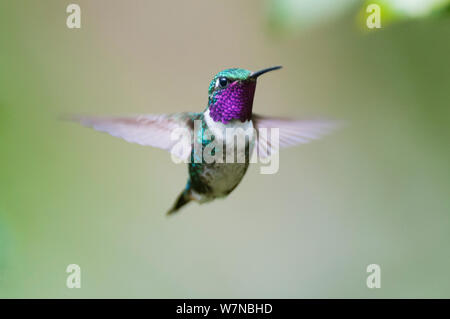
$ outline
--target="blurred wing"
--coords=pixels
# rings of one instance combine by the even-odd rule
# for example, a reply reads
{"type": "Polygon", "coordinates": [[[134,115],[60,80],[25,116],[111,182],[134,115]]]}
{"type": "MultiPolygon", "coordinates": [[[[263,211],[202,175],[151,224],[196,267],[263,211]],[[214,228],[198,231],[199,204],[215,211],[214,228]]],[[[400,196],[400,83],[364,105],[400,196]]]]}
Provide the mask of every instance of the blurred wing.
{"type": "Polygon", "coordinates": [[[328,134],[340,126],[338,122],[323,120],[296,120],[284,118],[279,118],[267,117],[255,114],[252,117],[254,126],[258,133],[257,149],[259,157],[267,157],[278,151],[279,148],[290,147],[300,144],[304,144],[328,134]],[[279,128],[279,138],[277,143],[275,136],[271,135],[271,128],[279,128]]]}
{"type": "Polygon", "coordinates": [[[175,137],[171,134],[178,128],[184,129],[191,134],[193,125],[198,113],[177,113],[168,115],[167,114],[155,115],[142,115],[126,117],[89,117],[81,116],[70,118],[85,126],[94,128],[96,130],[107,133],[113,136],[121,138],[130,143],[135,143],[146,146],[151,146],[170,151],[179,158],[184,158],[190,151],[191,147],[190,138],[182,141],[183,147],[174,148],[175,145],[180,143],[182,136],[175,137]]]}

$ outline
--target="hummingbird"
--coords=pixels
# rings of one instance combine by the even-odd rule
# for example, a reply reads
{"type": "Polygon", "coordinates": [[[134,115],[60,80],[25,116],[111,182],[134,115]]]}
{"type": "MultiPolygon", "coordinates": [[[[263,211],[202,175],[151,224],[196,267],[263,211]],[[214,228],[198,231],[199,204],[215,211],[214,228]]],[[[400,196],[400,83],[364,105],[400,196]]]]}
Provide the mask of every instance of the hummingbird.
{"type": "Polygon", "coordinates": [[[225,198],[237,187],[246,173],[250,163],[250,155],[256,148],[261,158],[269,157],[281,148],[309,142],[330,132],[336,127],[336,123],[332,121],[320,120],[299,120],[287,118],[264,116],[253,113],[253,103],[257,80],[261,75],[281,68],[281,66],[274,66],[254,72],[241,68],[230,68],[221,71],[214,76],[209,85],[208,92],[208,103],[203,112],[183,112],[170,114],[126,116],[122,117],[101,117],[79,116],[71,118],[81,124],[123,139],[128,142],[172,151],[177,141],[170,136],[174,129],[182,128],[190,132],[194,138],[185,142],[183,155],[178,152],[178,157],[188,157],[188,179],[186,185],[167,214],[172,214],[191,201],[195,201],[201,204],[219,198],[225,198]],[[241,162],[207,162],[203,159],[198,160],[194,145],[196,140],[202,152],[213,139],[204,137],[208,129],[216,142],[224,143],[226,148],[228,142],[224,133],[227,129],[231,131],[241,129],[249,133],[253,130],[256,134],[250,133],[244,144],[235,145],[236,154],[244,155],[245,160],[241,162]],[[278,148],[268,142],[268,138],[256,138],[262,128],[268,129],[275,128],[279,129],[279,143],[278,148]],[[196,121],[201,125],[193,125],[196,121]]]}

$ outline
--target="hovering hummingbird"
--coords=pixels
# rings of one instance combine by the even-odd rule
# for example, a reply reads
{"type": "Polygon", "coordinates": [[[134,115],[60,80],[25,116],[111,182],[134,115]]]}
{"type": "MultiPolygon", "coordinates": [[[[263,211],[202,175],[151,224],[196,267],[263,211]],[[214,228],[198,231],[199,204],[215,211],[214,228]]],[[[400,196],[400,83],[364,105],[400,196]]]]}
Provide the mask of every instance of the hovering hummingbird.
{"type": "MultiPolygon", "coordinates": [[[[173,130],[180,127],[187,130],[199,142],[202,152],[212,139],[204,137],[206,130],[211,131],[215,139],[227,145],[224,130],[250,129],[257,133],[263,128],[268,129],[275,128],[279,129],[279,147],[286,147],[308,142],[329,132],[335,127],[335,123],[326,121],[305,121],[282,118],[276,118],[258,115],[252,112],[254,95],[258,77],[270,71],[280,69],[281,65],[253,72],[240,68],[234,68],[226,69],[216,74],[210,83],[208,91],[208,105],[202,113],[187,112],[157,115],[143,115],[131,117],[77,117],[72,119],[79,121],[81,124],[123,139],[129,142],[147,146],[152,146],[171,151],[178,141],[170,137],[173,130]],[[194,121],[199,121],[200,125],[194,125],[194,121]]],[[[256,147],[259,156],[263,158],[271,156],[277,149],[265,139],[261,138],[257,139],[255,134],[251,134],[244,144],[236,145],[236,153],[245,154],[245,161],[233,163],[219,162],[208,163],[203,160],[197,161],[195,148],[192,140],[186,142],[185,148],[190,159],[188,166],[189,177],[186,185],[167,214],[172,214],[191,201],[202,203],[225,197],[231,193],[241,181],[248,168],[250,155],[256,147]]]]}

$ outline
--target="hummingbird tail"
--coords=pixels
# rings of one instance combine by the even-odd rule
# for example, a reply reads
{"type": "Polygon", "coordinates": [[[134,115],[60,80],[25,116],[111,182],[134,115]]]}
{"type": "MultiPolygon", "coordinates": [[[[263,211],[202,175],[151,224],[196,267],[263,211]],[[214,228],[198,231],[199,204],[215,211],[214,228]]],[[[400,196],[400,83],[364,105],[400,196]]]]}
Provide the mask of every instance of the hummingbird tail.
{"type": "Polygon", "coordinates": [[[190,192],[190,190],[188,189],[184,189],[178,197],[173,206],[167,213],[167,215],[170,215],[177,212],[180,208],[190,202],[192,199],[189,194],[190,192]]]}

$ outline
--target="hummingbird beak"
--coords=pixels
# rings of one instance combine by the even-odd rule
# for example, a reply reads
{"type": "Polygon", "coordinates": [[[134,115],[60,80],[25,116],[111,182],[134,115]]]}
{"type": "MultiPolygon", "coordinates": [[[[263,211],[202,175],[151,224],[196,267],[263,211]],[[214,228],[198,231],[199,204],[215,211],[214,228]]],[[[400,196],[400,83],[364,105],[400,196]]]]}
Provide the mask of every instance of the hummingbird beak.
{"type": "Polygon", "coordinates": [[[273,66],[275,67],[271,67],[267,68],[251,73],[249,77],[255,79],[261,75],[268,72],[280,69],[283,66],[273,66]]]}

